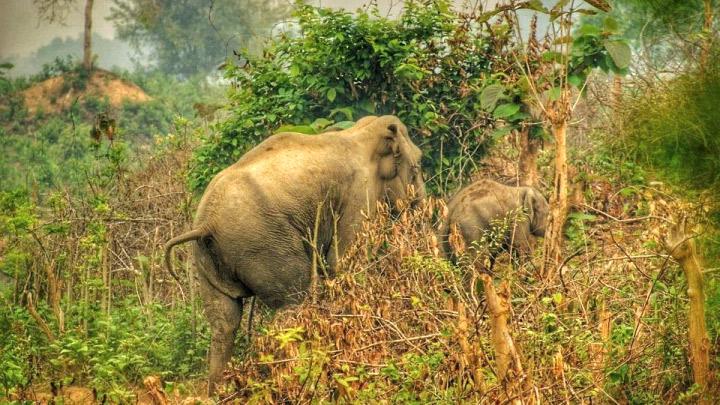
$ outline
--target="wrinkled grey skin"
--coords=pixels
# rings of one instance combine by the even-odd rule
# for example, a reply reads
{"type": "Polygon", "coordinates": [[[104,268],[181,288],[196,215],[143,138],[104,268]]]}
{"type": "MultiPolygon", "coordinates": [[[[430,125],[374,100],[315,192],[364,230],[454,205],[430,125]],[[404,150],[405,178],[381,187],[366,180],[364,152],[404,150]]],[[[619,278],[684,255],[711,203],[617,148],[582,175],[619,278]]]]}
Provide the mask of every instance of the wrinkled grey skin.
{"type": "MultiPolygon", "coordinates": [[[[543,237],[546,229],[549,207],[547,200],[539,191],[531,187],[516,187],[504,185],[491,180],[478,180],[456,193],[448,203],[448,214],[443,223],[440,232],[441,246],[445,257],[454,258],[455,254],[448,242],[448,236],[454,224],[457,226],[467,248],[471,247],[472,241],[479,241],[484,231],[491,228],[491,221],[501,219],[522,209],[526,215],[522,216],[508,231],[502,249],[514,252],[524,259],[528,258],[533,249],[535,236],[543,237]]],[[[495,258],[500,252],[490,252],[491,268],[494,263],[495,258]]]]}
{"type": "Polygon", "coordinates": [[[174,245],[191,241],[202,295],[212,332],[209,356],[209,393],[214,393],[232,353],[233,343],[242,315],[243,298],[256,296],[272,309],[300,302],[310,283],[313,254],[311,246],[319,207],[317,243],[320,255],[327,263],[329,274],[333,274],[338,259],[352,242],[363,217],[361,211],[373,216],[378,201],[387,201],[392,205],[398,199],[408,199],[408,185],[414,185],[416,199],[424,198],[425,192],[420,167],[421,151],[409,138],[406,127],[394,116],[362,118],[350,129],[313,135],[282,133],[273,135],[247,153],[237,162],[217,175],[208,186],[199,204],[193,230],[170,240],[166,245],[166,264],[171,272],[171,250],[174,245]]]}

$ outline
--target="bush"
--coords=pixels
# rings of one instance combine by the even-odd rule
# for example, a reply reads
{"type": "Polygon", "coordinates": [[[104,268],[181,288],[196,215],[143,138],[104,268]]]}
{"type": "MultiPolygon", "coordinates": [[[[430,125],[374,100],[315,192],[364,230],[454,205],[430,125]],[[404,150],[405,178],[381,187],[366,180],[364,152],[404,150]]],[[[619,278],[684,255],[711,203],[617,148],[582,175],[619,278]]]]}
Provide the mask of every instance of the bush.
{"type": "Polygon", "coordinates": [[[26,188],[0,192],[0,271],[10,287],[0,292],[0,359],[4,363],[0,375],[0,395],[23,396],[22,392],[29,384],[42,385],[48,383],[89,386],[115,403],[132,400],[132,387],[139,385],[147,375],[161,375],[165,381],[193,379],[205,374],[208,333],[195,292],[184,300],[161,271],[161,245],[174,229],[182,229],[191,218],[187,210],[191,195],[186,191],[182,169],[188,160],[189,148],[186,134],[181,137],[170,136],[158,142],[157,151],[144,161],[143,170],[131,171],[128,166],[127,148],[119,141],[109,148],[101,147],[96,158],[76,174],[86,174],[68,187],[53,187],[56,191],[40,196],[26,188]],[[36,308],[39,317],[31,316],[30,306],[36,308]],[[32,292],[32,306],[27,292],[32,292]]]}
{"type": "Polygon", "coordinates": [[[699,190],[711,189],[720,190],[720,136],[720,117],[717,113],[717,107],[720,103],[720,55],[717,55],[715,61],[708,64],[707,70],[682,73],[665,83],[659,83],[636,94],[624,105],[624,140],[630,144],[637,160],[650,167],[665,179],[684,188],[690,187],[699,190]]]}
{"type": "MultiPolygon", "coordinates": [[[[294,125],[292,130],[312,133],[334,122],[351,121],[369,114],[397,114],[409,128],[415,141],[424,150],[424,163],[431,189],[444,189],[446,184],[460,181],[471,171],[495,138],[510,131],[493,132],[494,118],[482,108],[481,92],[489,84],[512,80],[510,71],[513,60],[506,52],[513,46],[508,25],[501,21],[492,25],[475,17],[458,15],[451,11],[449,1],[409,1],[397,21],[381,17],[377,9],[352,13],[302,5],[294,12],[303,36],[292,38],[284,36],[273,41],[259,58],[244,55],[250,61],[244,66],[230,65],[225,74],[234,84],[229,94],[232,116],[217,127],[219,135],[210,137],[195,156],[191,182],[195,189],[202,189],[215,174],[236,160],[247,150],[283,126],[294,125]]],[[[523,119],[523,113],[516,110],[505,121],[523,119]]]]}

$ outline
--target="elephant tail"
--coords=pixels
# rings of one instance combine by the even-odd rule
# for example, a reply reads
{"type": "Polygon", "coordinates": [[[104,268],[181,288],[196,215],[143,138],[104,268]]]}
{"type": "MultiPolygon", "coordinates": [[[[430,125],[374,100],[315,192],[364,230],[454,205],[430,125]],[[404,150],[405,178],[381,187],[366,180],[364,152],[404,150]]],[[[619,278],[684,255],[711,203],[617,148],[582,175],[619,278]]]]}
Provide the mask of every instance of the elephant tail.
{"type": "Polygon", "coordinates": [[[173,268],[172,261],[172,256],[171,252],[173,247],[176,245],[188,242],[188,241],[197,240],[209,234],[205,231],[200,229],[195,229],[180,235],[172,239],[165,244],[165,264],[168,271],[176,281],[180,284],[180,280],[178,276],[175,272],[173,268]]]}

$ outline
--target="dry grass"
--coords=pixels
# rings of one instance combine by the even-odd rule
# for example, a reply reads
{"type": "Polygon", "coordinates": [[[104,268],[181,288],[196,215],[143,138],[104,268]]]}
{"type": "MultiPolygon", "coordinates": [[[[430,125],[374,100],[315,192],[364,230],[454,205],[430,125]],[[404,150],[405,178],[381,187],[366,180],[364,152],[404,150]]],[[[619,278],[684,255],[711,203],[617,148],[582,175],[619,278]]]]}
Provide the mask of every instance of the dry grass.
{"type": "Polygon", "coordinates": [[[589,185],[604,198],[589,201],[583,210],[595,217],[567,245],[566,259],[555,280],[541,280],[530,263],[517,267],[506,261],[495,275],[496,283],[503,279],[510,285],[512,310],[510,326],[525,372],[498,382],[487,309],[481,287],[470,292],[465,286],[474,269],[454,266],[438,258],[432,223],[437,216],[437,202],[431,201],[418,211],[405,210],[395,222],[383,215],[365,224],[356,245],[343,260],[338,278],[326,281],[318,296],[295,308],[284,310],[262,327],[263,332],[251,342],[250,350],[226,376],[234,385],[224,399],[250,403],[385,402],[482,403],[531,402],[614,402],[693,399],[687,361],[685,299],[682,292],[668,286],[682,284],[676,264],[666,257],[655,242],[665,223],[662,219],[679,208],[663,190],[645,189],[624,197],[619,194],[622,185],[602,182],[589,185]],[[648,210],[648,215],[628,217],[639,210],[648,210]]]}

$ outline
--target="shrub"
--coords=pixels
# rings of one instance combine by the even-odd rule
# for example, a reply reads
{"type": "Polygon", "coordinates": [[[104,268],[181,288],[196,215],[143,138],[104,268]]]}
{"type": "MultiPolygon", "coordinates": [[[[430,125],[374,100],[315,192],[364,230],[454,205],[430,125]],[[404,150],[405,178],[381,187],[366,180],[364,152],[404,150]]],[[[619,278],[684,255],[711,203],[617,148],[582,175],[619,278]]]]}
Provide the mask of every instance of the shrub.
{"type": "MultiPolygon", "coordinates": [[[[229,65],[225,74],[234,84],[229,94],[232,116],[217,127],[219,135],[209,137],[195,156],[191,182],[195,189],[202,189],[216,173],[237,159],[247,150],[283,126],[296,125],[292,130],[312,133],[334,122],[351,121],[369,114],[397,114],[406,125],[425,154],[424,165],[433,189],[461,180],[474,166],[495,138],[510,131],[493,131],[494,119],[481,102],[481,91],[490,84],[513,80],[510,66],[514,61],[507,53],[513,45],[508,25],[502,21],[491,24],[479,18],[453,13],[449,1],[406,1],[403,14],[396,20],[381,17],[377,9],[355,13],[300,5],[294,13],[303,36],[293,38],[285,36],[273,40],[259,58],[243,55],[250,61],[244,65],[229,65]]],[[[497,116],[508,123],[526,116],[518,108],[497,116]]],[[[519,96],[511,94],[502,96],[514,101],[519,96]]]]}
{"type": "Polygon", "coordinates": [[[717,135],[720,131],[720,117],[717,113],[717,107],[720,103],[720,68],[717,63],[720,59],[720,54],[715,56],[715,63],[710,63],[705,71],[692,71],[681,73],[664,83],[658,83],[651,87],[643,89],[629,99],[624,105],[623,123],[624,139],[631,146],[636,159],[651,168],[665,179],[684,188],[720,190],[720,139],[717,135]]]}

